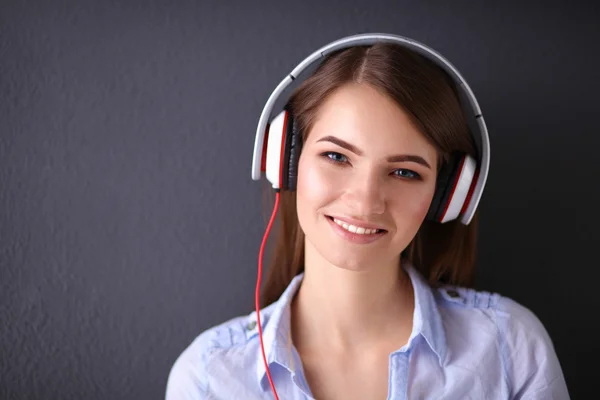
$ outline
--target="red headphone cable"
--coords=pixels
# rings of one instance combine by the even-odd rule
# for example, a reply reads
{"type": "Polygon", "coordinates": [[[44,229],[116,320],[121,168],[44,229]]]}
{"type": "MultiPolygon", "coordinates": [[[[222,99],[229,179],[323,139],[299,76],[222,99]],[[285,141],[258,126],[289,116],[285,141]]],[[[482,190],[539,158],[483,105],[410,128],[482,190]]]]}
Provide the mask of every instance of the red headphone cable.
{"type": "Polygon", "coordinates": [[[279,204],[279,200],[280,194],[278,189],[276,189],[275,198],[275,202],[272,214],[264,235],[259,254],[257,284],[255,294],[255,303],[259,335],[262,354],[265,367],[268,378],[276,400],[279,400],[269,369],[265,353],[262,334],[262,327],[260,319],[260,292],[262,272],[262,263],[264,250],[267,240],[269,234],[277,212],[279,204]]]}

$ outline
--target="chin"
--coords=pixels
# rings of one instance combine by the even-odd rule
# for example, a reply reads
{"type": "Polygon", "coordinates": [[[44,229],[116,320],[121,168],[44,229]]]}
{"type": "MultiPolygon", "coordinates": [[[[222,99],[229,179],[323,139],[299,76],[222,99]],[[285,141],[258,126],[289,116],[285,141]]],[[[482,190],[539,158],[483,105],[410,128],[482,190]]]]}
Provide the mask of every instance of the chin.
{"type": "Polygon", "coordinates": [[[337,257],[335,256],[331,257],[327,257],[327,255],[322,255],[331,265],[342,270],[353,271],[357,272],[361,271],[365,271],[369,269],[368,265],[369,266],[373,265],[372,260],[371,262],[358,258],[350,258],[346,255],[337,257]]]}

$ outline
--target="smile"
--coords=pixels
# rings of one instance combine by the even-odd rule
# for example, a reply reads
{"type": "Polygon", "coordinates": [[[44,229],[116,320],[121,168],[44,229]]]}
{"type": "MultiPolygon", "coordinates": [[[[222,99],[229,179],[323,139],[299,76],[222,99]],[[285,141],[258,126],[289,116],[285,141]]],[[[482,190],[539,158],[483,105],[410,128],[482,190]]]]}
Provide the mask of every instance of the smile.
{"type": "Polygon", "coordinates": [[[355,225],[331,216],[326,216],[326,218],[333,229],[339,236],[348,241],[355,244],[367,244],[372,243],[378,240],[382,237],[387,234],[386,230],[375,227],[373,225],[367,226],[363,226],[355,225]]]}
{"type": "Polygon", "coordinates": [[[380,229],[372,229],[349,224],[333,217],[331,217],[333,221],[344,229],[352,233],[354,233],[362,235],[368,235],[377,233],[383,231],[380,229]]]}

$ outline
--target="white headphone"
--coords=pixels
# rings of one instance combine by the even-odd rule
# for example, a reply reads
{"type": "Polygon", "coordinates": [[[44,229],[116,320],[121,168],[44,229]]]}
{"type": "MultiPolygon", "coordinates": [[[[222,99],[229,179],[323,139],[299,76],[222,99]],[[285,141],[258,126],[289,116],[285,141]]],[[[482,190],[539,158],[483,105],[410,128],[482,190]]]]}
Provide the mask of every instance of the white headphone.
{"type": "Polygon", "coordinates": [[[426,219],[442,223],[460,218],[463,224],[468,225],[473,217],[483,193],[489,170],[490,145],[487,129],[478,102],[467,83],[454,66],[436,51],[411,39],[396,35],[375,33],[354,35],[337,40],[315,51],[302,61],[278,85],[267,100],[260,117],[256,133],[252,165],[252,180],[259,180],[263,171],[275,190],[295,190],[298,161],[302,145],[301,134],[291,113],[284,109],[269,123],[274,105],[284,90],[305,70],[324,59],[328,54],[341,49],[357,46],[366,46],[383,42],[394,43],[414,51],[430,60],[447,72],[455,83],[461,105],[465,113],[470,130],[477,147],[477,160],[465,153],[455,157],[439,172],[436,187],[436,191],[426,219]]]}

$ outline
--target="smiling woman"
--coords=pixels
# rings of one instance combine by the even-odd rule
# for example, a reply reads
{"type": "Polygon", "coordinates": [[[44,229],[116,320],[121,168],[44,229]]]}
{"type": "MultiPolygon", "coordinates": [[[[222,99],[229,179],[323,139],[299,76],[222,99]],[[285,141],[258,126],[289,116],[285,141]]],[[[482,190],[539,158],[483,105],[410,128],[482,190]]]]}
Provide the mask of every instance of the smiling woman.
{"type": "Polygon", "coordinates": [[[434,51],[407,39],[388,35],[360,36],[344,39],[314,53],[316,58],[324,57],[318,68],[293,92],[284,111],[274,118],[267,130],[266,120],[279,93],[312,59],[305,60],[275,90],[259,120],[252,177],[260,178],[261,167],[277,192],[275,211],[279,207],[276,241],[257,312],[235,318],[202,332],[177,360],[168,379],[167,399],[313,399],[568,399],[568,395],[560,364],[544,326],[530,310],[506,297],[471,289],[476,249],[477,205],[484,187],[489,163],[487,133],[476,100],[458,73],[434,51]]]}
{"type": "MultiPolygon", "coordinates": [[[[299,164],[298,185],[302,182],[307,188],[334,188],[334,182],[345,193],[341,200],[352,201],[355,189],[370,192],[387,199],[389,212],[399,208],[413,222],[409,227],[404,220],[400,226],[405,238],[391,247],[398,258],[402,252],[432,284],[449,283],[465,286],[472,285],[477,223],[477,213],[467,227],[456,220],[440,225],[432,215],[425,221],[426,214],[430,211],[439,171],[452,162],[455,154],[476,155],[476,147],[451,79],[443,70],[418,54],[391,43],[378,43],[370,47],[353,47],[331,55],[290,97],[288,109],[294,116],[298,131],[302,133],[303,146],[299,164]],[[336,161],[344,161],[342,165],[320,170],[321,163],[305,161],[321,152],[335,152],[336,161]],[[323,183],[325,170],[332,175],[323,183]]],[[[278,298],[292,278],[304,270],[304,250],[306,229],[301,229],[304,191],[298,188],[298,192],[281,191],[280,213],[282,234],[273,235],[278,239],[263,291],[262,304],[267,306],[278,298]],[[286,264],[289,268],[275,267],[286,264]]],[[[382,218],[359,210],[345,209],[336,213],[361,215],[337,215],[362,220],[370,218],[382,218]]],[[[343,253],[348,249],[337,246],[343,253]]]]}

